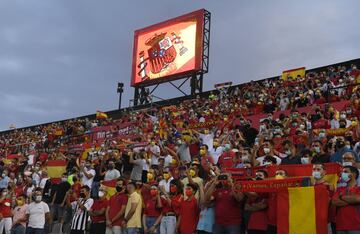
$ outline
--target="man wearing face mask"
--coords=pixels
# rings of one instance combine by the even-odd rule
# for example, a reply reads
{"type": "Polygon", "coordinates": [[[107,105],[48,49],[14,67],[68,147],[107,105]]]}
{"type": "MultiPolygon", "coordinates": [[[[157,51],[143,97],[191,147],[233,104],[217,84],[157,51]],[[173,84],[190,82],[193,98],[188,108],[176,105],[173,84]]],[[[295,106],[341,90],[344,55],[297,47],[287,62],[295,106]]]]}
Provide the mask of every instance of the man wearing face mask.
{"type": "Polygon", "coordinates": [[[171,172],[169,168],[165,168],[163,172],[163,178],[159,183],[159,187],[161,191],[161,192],[168,193],[170,192],[170,183],[173,179],[172,174],[171,176],[171,172]]]}
{"type": "Polygon", "coordinates": [[[63,173],[61,181],[61,183],[57,185],[56,186],[54,190],[55,191],[52,197],[52,201],[50,207],[53,221],[57,221],[59,223],[63,223],[64,214],[65,208],[62,204],[64,204],[64,200],[66,195],[68,191],[71,187],[67,180],[67,174],[63,173]]]}
{"type": "Polygon", "coordinates": [[[89,212],[90,217],[91,219],[91,223],[90,234],[96,234],[105,233],[106,229],[106,217],[105,213],[108,206],[108,201],[106,198],[107,193],[105,189],[104,188],[100,188],[98,194],[98,199],[95,200],[89,212]]]}
{"type": "Polygon", "coordinates": [[[122,179],[118,179],[118,180],[116,184],[116,189],[117,193],[112,196],[109,200],[108,206],[106,210],[106,234],[121,234],[122,232],[122,227],[121,227],[123,220],[125,212],[126,205],[128,200],[128,198],[124,191],[125,191],[125,181],[122,179]]]}
{"type": "Polygon", "coordinates": [[[116,168],[115,170],[115,165],[114,161],[110,160],[108,161],[108,165],[107,169],[108,169],[105,174],[104,180],[106,181],[110,180],[117,179],[121,176],[119,171],[116,168]]]}
{"type": "Polygon", "coordinates": [[[10,232],[12,221],[12,217],[11,219],[12,214],[11,201],[9,198],[8,190],[6,189],[2,189],[0,192],[0,213],[1,217],[0,224],[0,233],[4,233],[2,232],[5,231],[5,234],[10,234],[10,232]]]}
{"type": "Polygon", "coordinates": [[[254,154],[256,154],[252,156],[257,156],[261,151],[263,154],[263,155],[259,157],[257,157],[254,163],[254,165],[258,165],[260,164],[261,166],[266,165],[264,164],[265,158],[266,157],[272,157],[276,159],[276,163],[277,165],[281,164],[281,160],[283,160],[277,156],[274,155],[273,150],[273,144],[271,141],[267,140],[266,142],[265,140],[262,146],[263,147],[258,150],[254,150],[254,154]]]}
{"type": "Polygon", "coordinates": [[[88,218],[89,220],[89,212],[94,202],[94,201],[90,196],[90,189],[87,185],[83,185],[81,189],[80,196],[76,201],[72,202],[70,202],[70,196],[67,196],[67,205],[72,207],[73,211],[74,211],[71,224],[71,230],[70,234],[84,234],[86,229],[88,218]]]}
{"type": "Polygon", "coordinates": [[[90,188],[92,188],[93,181],[96,174],[95,170],[93,169],[90,161],[86,161],[85,165],[81,165],[80,168],[80,172],[81,180],[82,184],[88,186],[90,188]]]}
{"type": "MultiPolygon", "coordinates": [[[[204,185],[203,184],[203,179],[198,176],[198,168],[193,166],[187,171],[187,177],[185,178],[181,181],[185,188],[188,184],[198,184],[200,186],[204,185]]],[[[196,199],[200,198],[199,197],[199,195],[196,191],[195,196],[196,199]]],[[[184,190],[184,197],[186,200],[187,196],[184,190]]]]}
{"type": "Polygon", "coordinates": [[[26,225],[26,220],[27,222],[26,215],[26,211],[28,206],[25,202],[25,196],[23,195],[16,197],[16,205],[13,211],[13,221],[11,229],[11,234],[23,234],[25,233],[26,225]]]}
{"type": "Polygon", "coordinates": [[[50,214],[48,205],[44,202],[42,200],[42,192],[40,188],[36,188],[34,194],[33,200],[28,206],[26,212],[26,219],[28,220],[28,224],[26,230],[26,234],[33,234],[44,233],[44,230],[45,222],[50,222],[50,214]]]}
{"type": "MultiPolygon", "coordinates": [[[[342,157],[342,163],[343,167],[348,166],[352,166],[358,168],[360,174],[360,170],[357,166],[357,163],[356,163],[354,154],[350,152],[345,153],[342,157]]],[[[357,180],[357,184],[360,185],[360,176],[357,180]]]]}
{"type": "Polygon", "coordinates": [[[291,141],[287,140],[286,140],[282,143],[284,154],[285,152],[286,157],[281,159],[281,164],[287,165],[292,164],[302,164],[302,161],[300,157],[296,155],[296,149],[294,145],[291,141]]]}
{"type": "Polygon", "coordinates": [[[358,207],[360,203],[360,188],[357,184],[356,180],[357,180],[359,176],[359,172],[357,168],[352,166],[345,166],[342,171],[341,175],[341,179],[346,183],[346,187],[339,187],[334,195],[332,199],[332,205],[337,207],[336,220],[336,229],[338,234],[356,233],[360,233],[360,217],[358,207]]]}
{"type": "Polygon", "coordinates": [[[218,138],[215,138],[213,141],[213,146],[211,150],[209,150],[209,153],[212,158],[214,162],[214,164],[217,164],[218,162],[218,160],[220,156],[223,152],[223,148],[224,147],[220,146],[220,142],[218,138]]]}
{"type": "Polygon", "coordinates": [[[312,160],[311,163],[318,162],[324,163],[328,163],[330,159],[328,154],[325,153],[322,146],[322,142],[319,140],[314,140],[311,145],[310,151],[311,151],[312,160]]]}
{"type": "Polygon", "coordinates": [[[236,155],[234,151],[233,152],[232,147],[230,143],[226,143],[224,146],[224,151],[220,157],[219,156],[218,164],[223,171],[226,168],[232,168],[233,166],[233,162],[236,155]]]}
{"type": "Polygon", "coordinates": [[[150,191],[150,198],[145,200],[145,207],[144,209],[142,221],[145,233],[153,233],[160,234],[160,230],[159,226],[162,218],[161,209],[162,205],[161,204],[161,200],[159,191],[156,185],[155,184],[151,186],[150,191]]]}
{"type": "Polygon", "coordinates": [[[232,180],[230,175],[225,174],[220,175],[211,182],[205,194],[205,200],[214,202],[215,210],[215,224],[213,228],[213,233],[218,234],[222,233],[227,234],[240,233],[242,219],[241,202],[244,198],[244,194],[235,190],[232,180]]]}
{"type": "Polygon", "coordinates": [[[355,154],[353,150],[350,150],[345,147],[345,142],[344,137],[338,137],[336,141],[336,152],[330,156],[330,161],[332,162],[336,162],[341,163],[343,154],[347,153],[345,152],[350,152],[354,154],[355,156],[355,160],[358,161],[359,161],[359,159],[357,155],[355,154]]]}

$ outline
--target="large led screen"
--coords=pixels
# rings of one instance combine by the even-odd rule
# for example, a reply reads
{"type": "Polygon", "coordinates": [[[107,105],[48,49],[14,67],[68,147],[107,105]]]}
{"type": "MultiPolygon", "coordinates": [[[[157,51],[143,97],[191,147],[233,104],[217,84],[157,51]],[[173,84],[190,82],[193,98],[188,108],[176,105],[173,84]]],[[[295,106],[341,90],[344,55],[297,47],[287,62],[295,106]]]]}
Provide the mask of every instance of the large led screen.
{"type": "Polygon", "coordinates": [[[134,40],[132,74],[131,86],[144,85],[149,85],[176,79],[195,72],[201,69],[203,33],[204,9],[203,9],[163,22],[135,31],[134,40]]]}

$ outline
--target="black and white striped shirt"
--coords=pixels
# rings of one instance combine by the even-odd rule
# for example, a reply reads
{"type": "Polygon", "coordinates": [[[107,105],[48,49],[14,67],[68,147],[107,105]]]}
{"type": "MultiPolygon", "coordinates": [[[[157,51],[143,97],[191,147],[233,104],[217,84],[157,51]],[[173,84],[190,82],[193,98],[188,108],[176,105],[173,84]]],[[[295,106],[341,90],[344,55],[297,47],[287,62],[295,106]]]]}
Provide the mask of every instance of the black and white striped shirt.
{"type": "Polygon", "coordinates": [[[88,212],[92,206],[94,201],[92,201],[94,200],[90,198],[88,199],[80,199],[80,203],[84,205],[86,209],[84,210],[81,209],[78,204],[77,201],[72,202],[73,216],[71,226],[71,230],[84,230],[84,232],[86,228],[86,224],[89,218],[89,216],[88,212]]]}

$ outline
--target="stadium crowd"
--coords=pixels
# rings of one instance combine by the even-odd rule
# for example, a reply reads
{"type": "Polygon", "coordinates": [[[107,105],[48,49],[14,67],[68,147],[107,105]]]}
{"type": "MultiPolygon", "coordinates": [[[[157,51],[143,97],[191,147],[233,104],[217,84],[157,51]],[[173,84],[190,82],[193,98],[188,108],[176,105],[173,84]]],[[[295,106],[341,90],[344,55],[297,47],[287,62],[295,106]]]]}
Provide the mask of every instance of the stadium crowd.
{"type": "Polygon", "coordinates": [[[268,167],[278,164],[275,179],[286,179],[289,173],[280,166],[312,164],[312,185],[326,187],[329,192],[329,233],[360,233],[360,191],[359,184],[360,128],[358,122],[360,115],[360,89],[357,85],[360,71],[353,65],[349,67],[329,67],[321,72],[306,73],[306,77],[291,77],[251,82],[235,88],[212,93],[208,96],[184,101],[178,105],[157,107],[124,113],[121,119],[77,119],[6,132],[0,135],[0,190],[0,232],[16,234],[71,233],[117,234],[122,233],[159,233],[163,234],[222,233],[236,234],[243,233],[277,233],[276,206],[276,193],[241,192],[238,182],[229,169],[257,168],[255,174],[245,180],[269,180],[268,167]],[[326,164],[332,162],[342,166],[337,187],[325,181],[326,164]],[[66,170],[57,178],[50,178],[49,161],[66,161],[66,170]],[[131,132],[127,132],[128,137],[112,137],[119,125],[131,122],[131,132]],[[103,139],[93,138],[94,128],[111,126],[103,139]],[[252,117],[266,113],[265,117],[256,120],[261,123],[254,123],[252,117]],[[336,102],[346,103],[337,110],[336,102]],[[309,108],[307,112],[298,111],[305,107],[309,108]]]}

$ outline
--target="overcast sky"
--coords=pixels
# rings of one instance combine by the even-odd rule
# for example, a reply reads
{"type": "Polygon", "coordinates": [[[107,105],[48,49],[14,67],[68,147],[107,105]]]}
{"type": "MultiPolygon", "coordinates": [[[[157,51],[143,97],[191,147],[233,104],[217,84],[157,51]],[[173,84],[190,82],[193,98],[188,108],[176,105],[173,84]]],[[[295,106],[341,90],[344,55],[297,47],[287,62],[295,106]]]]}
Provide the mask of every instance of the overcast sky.
{"type": "MultiPolygon", "coordinates": [[[[215,83],[230,81],[237,83],[279,75],[284,70],[304,66],[311,68],[352,59],[360,58],[360,19],[359,15],[360,1],[356,0],[307,0],[297,1],[283,0],[213,1],[129,0],[60,0],[56,1],[40,0],[0,0],[0,130],[8,129],[10,123],[21,127],[94,113],[97,109],[105,111],[116,109],[118,104],[117,81],[125,83],[123,99],[123,106],[128,106],[129,99],[133,98],[133,89],[129,86],[131,70],[133,31],[158,22],[202,8],[208,9],[212,13],[211,32],[210,69],[204,80],[206,90],[211,89],[215,83]]],[[[182,95],[166,83],[156,94],[162,97],[172,97],[182,95]]]]}

